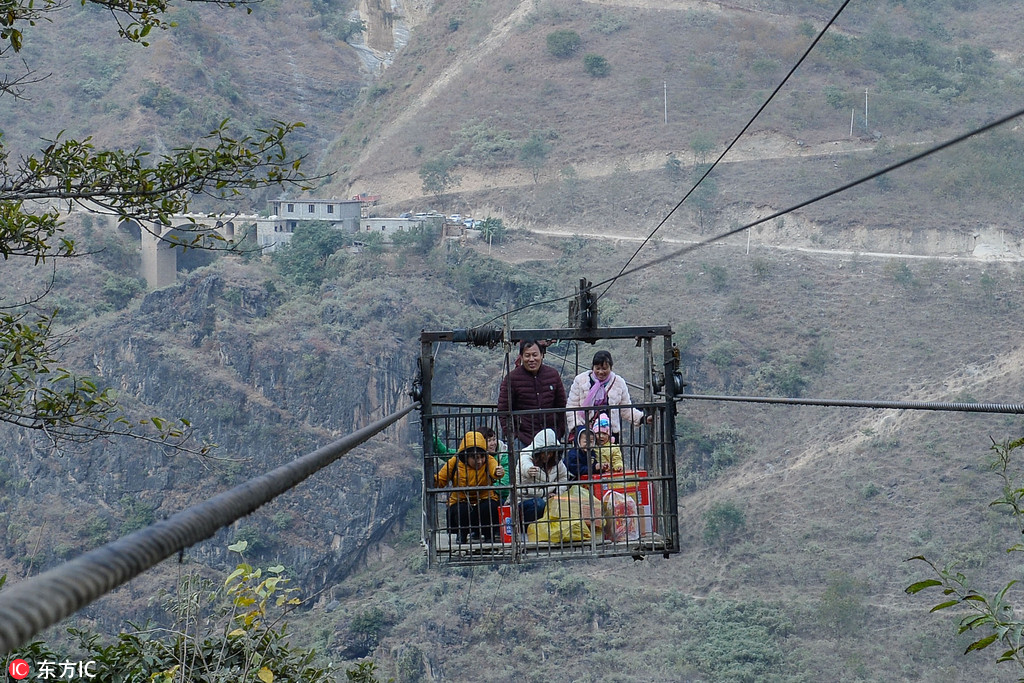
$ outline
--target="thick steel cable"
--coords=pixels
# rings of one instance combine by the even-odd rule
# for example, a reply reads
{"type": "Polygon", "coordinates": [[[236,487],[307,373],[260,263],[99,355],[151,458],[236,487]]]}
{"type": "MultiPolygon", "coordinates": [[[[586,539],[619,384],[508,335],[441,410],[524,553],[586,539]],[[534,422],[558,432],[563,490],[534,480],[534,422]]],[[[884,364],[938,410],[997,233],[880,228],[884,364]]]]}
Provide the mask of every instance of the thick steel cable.
{"type": "Polygon", "coordinates": [[[810,399],[777,397],[753,397],[685,394],[675,397],[679,399],[778,404],[787,405],[804,405],[819,406],[919,410],[1016,414],[1024,414],[1024,404],[975,403],[971,402],[935,402],[913,401],[879,400],[810,399]]]}
{"type": "Polygon", "coordinates": [[[34,635],[56,623],[167,558],[211,536],[219,529],[243,517],[296,485],[399,420],[420,404],[414,404],[373,423],[315,451],[145,528],[82,555],[60,566],[6,587],[0,594],[0,652],[6,653],[26,643],[34,635]]]}

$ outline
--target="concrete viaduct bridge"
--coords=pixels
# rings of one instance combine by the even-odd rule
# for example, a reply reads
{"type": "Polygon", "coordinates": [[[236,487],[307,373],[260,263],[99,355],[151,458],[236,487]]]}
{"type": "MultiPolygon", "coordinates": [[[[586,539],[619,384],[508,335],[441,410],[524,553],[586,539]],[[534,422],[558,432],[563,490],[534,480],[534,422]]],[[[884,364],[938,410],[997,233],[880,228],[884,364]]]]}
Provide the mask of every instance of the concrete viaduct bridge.
{"type": "MultiPolygon", "coordinates": [[[[171,217],[169,225],[142,227],[137,221],[129,219],[120,223],[118,227],[129,227],[140,230],[141,238],[141,275],[145,278],[150,289],[162,288],[174,284],[176,280],[177,254],[193,240],[197,231],[214,232],[228,243],[235,243],[245,235],[244,226],[257,224],[268,219],[257,215],[235,214],[226,215],[182,214],[171,217]]],[[[254,237],[256,228],[252,227],[254,237]]]]}

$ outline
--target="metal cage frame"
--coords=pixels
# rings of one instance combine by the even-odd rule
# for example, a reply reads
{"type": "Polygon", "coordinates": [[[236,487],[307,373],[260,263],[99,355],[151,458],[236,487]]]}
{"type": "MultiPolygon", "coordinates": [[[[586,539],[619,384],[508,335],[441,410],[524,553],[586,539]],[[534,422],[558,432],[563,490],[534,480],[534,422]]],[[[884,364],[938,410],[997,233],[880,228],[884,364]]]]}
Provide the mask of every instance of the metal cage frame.
{"type": "MultiPolygon", "coordinates": [[[[430,566],[493,564],[622,556],[638,558],[657,554],[667,557],[680,551],[675,448],[676,400],[682,389],[679,372],[679,355],[669,326],[595,327],[588,328],[518,329],[481,328],[422,332],[420,363],[417,390],[420,400],[423,457],[422,508],[422,539],[430,566]],[[567,412],[563,409],[539,411],[507,411],[499,415],[496,405],[436,403],[432,399],[435,347],[442,342],[492,347],[503,345],[507,354],[521,341],[531,339],[595,343],[602,340],[635,340],[643,352],[643,399],[628,406],[643,410],[653,421],[642,429],[630,424],[628,434],[622,439],[623,457],[630,465],[621,472],[577,481],[575,486],[557,497],[563,507],[579,511],[573,521],[590,528],[590,539],[554,541],[530,540],[520,524],[515,470],[519,454],[513,439],[509,446],[509,486],[436,487],[434,479],[443,461],[453,453],[435,450],[435,437],[439,438],[448,452],[462,434],[481,423],[496,423],[499,417],[512,418],[516,415],[567,412]],[[504,541],[466,538],[451,533],[441,502],[452,491],[478,495],[500,489],[509,491],[500,522],[504,541]],[[612,523],[637,524],[639,539],[630,534],[627,540],[609,540],[601,525],[610,522],[606,512],[603,520],[595,507],[595,492],[605,496],[614,491],[625,494],[611,499],[626,503],[624,495],[633,499],[629,520],[612,516],[612,523]],[[662,338],[662,362],[655,362],[655,339],[662,338]]],[[[627,406],[607,406],[604,410],[621,409],[627,406]]]]}

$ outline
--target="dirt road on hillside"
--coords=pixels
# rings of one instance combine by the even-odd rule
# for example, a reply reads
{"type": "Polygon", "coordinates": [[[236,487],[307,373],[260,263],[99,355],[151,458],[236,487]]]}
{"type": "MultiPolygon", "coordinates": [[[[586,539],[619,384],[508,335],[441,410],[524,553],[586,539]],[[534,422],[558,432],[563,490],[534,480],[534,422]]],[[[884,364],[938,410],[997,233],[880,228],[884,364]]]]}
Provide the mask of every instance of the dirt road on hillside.
{"type": "MultiPolygon", "coordinates": [[[[460,78],[464,78],[468,69],[487,56],[500,51],[513,36],[513,31],[536,7],[534,0],[523,0],[509,15],[495,25],[484,39],[462,53],[412,102],[366,146],[354,168],[365,167],[370,159],[389,143],[394,132],[409,124],[428,107],[436,105],[460,78]]],[[[763,132],[747,136],[723,159],[723,163],[770,159],[840,155],[869,151],[874,147],[873,143],[852,139],[842,139],[811,145],[779,133],[763,132]]],[[[623,165],[634,171],[652,170],[663,166],[669,154],[685,162],[692,161],[690,151],[682,149],[665,149],[640,154],[609,157],[596,161],[573,164],[581,179],[604,178],[623,165]]],[[[351,178],[347,195],[356,192],[355,187],[371,188],[387,197],[389,204],[406,204],[423,199],[422,184],[417,169],[393,174],[362,175],[351,178]]],[[[702,12],[718,14],[763,15],[770,13],[708,0],[585,0],[593,5],[675,12],[702,12]]],[[[531,186],[534,178],[524,170],[509,169],[497,172],[462,171],[458,191],[471,192],[487,189],[514,189],[531,186]]],[[[397,0],[396,10],[408,28],[415,28],[432,10],[429,0],[397,0]]],[[[1020,53],[998,53],[1000,59],[1020,59],[1020,53]]],[[[549,171],[546,180],[558,180],[557,173],[549,171]]]]}
{"type": "MultiPolygon", "coordinates": [[[[723,160],[723,164],[786,158],[833,156],[872,151],[874,145],[855,139],[834,141],[813,145],[776,133],[763,132],[751,135],[739,141],[723,160]]],[[[667,159],[673,155],[686,163],[691,152],[679,149],[640,153],[578,164],[574,167],[580,179],[595,179],[612,175],[617,167],[624,165],[632,172],[656,170],[663,167],[667,159]]],[[[359,187],[372,187],[386,196],[389,204],[401,204],[423,199],[422,181],[416,170],[401,173],[375,176],[361,176],[358,181],[359,187]]],[[[482,172],[470,169],[460,171],[461,180],[457,191],[470,192],[485,190],[510,190],[534,186],[532,175],[524,169],[512,169],[482,172]]],[[[544,180],[558,179],[552,176],[544,180]]]]}
{"type": "MultiPolygon", "coordinates": [[[[385,125],[363,151],[356,168],[371,166],[368,161],[389,143],[393,136],[430,107],[434,107],[477,62],[501,50],[513,36],[513,31],[536,6],[531,0],[524,0],[477,44],[456,57],[397,118],[385,125]]],[[[774,131],[762,131],[743,136],[720,162],[724,164],[785,159],[835,157],[836,166],[842,156],[872,152],[876,142],[850,138],[811,143],[774,131]]],[[[930,258],[921,254],[900,253],[903,237],[898,229],[883,235],[878,230],[847,243],[860,245],[861,250],[827,250],[822,243],[813,243],[809,238],[822,230],[796,217],[782,235],[760,230],[759,246],[847,257],[855,255],[883,258],[930,258]]],[[[1018,262],[1024,259],[1024,246],[1005,236],[1003,226],[990,226],[956,244],[935,244],[932,258],[988,260],[1018,262]]],[[[351,178],[350,193],[358,188],[370,188],[386,197],[386,210],[422,210],[431,203],[424,193],[417,168],[351,178]]],[[[578,162],[572,165],[578,177],[585,180],[606,178],[625,166],[632,172],[657,171],[673,156],[687,167],[694,163],[691,149],[660,149],[578,162]]],[[[511,168],[500,170],[459,169],[460,182],[455,191],[469,193],[487,190],[513,193],[536,186],[532,175],[525,169],[511,168]]],[[[750,14],[752,10],[704,0],[587,0],[596,5],[666,10],[750,14]]],[[[423,0],[400,0],[411,25],[426,15],[423,0]]],[[[552,236],[570,236],[579,232],[533,225],[513,225],[509,226],[552,236]]],[[[637,241],[649,230],[640,228],[631,235],[588,234],[584,236],[602,239],[637,241]]],[[[730,218],[741,225],[757,219],[760,208],[730,218]]],[[[662,242],[684,244],[688,229],[684,226],[662,242]]],[[[540,182],[559,183],[562,177],[556,169],[545,169],[540,182]]],[[[886,141],[915,146],[928,145],[933,141],[886,141]]],[[[746,240],[740,235],[732,243],[746,240]]],[[[713,160],[721,152],[717,151],[708,160],[713,160]]]]}
{"type": "MultiPolygon", "coordinates": [[[[768,249],[836,257],[841,259],[866,258],[916,260],[959,262],[976,262],[980,260],[989,260],[1001,262],[1024,262],[1024,255],[1007,252],[994,256],[990,254],[965,256],[959,255],[929,255],[887,252],[846,250],[790,245],[768,244],[758,242],[749,247],[758,250],[768,249]]],[[[520,229],[528,233],[550,237],[581,237],[589,239],[605,240],[617,243],[635,243],[639,246],[647,237],[643,236],[585,232],[552,228],[531,227],[520,229]]],[[[711,243],[707,246],[727,246],[742,249],[747,239],[744,232],[727,240],[711,243]]],[[[702,240],[657,237],[657,243],[675,245],[694,245],[703,244],[702,240]]]]}
{"type": "MultiPolygon", "coordinates": [[[[440,101],[458,79],[464,77],[466,70],[488,55],[500,51],[516,26],[535,8],[534,0],[524,0],[481,41],[474,47],[462,53],[398,116],[386,125],[363,150],[355,167],[363,166],[388,143],[394,132],[409,124],[424,110],[440,101]]],[[[798,140],[777,133],[757,133],[744,138],[730,152],[722,162],[727,163],[766,159],[851,153],[870,150],[873,146],[857,140],[840,140],[809,147],[798,140]]],[[[684,161],[690,160],[691,151],[682,149],[666,149],[577,164],[573,166],[581,178],[590,179],[608,176],[619,166],[625,165],[632,171],[646,171],[662,167],[670,154],[684,161]]],[[[368,188],[385,195],[390,203],[400,204],[423,198],[422,183],[416,170],[395,174],[361,175],[352,179],[347,193],[355,192],[355,187],[368,188]]],[[[662,10],[678,12],[751,13],[750,10],[731,7],[726,4],[701,0],[588,0],[595,5],[662,10]]],[[[513,189],[533,185],[533,177],[524,170],[510,169],[497,172],[462,171],[459,191],[471,192],[487,189],[513,189]]],[[[417,0],[402,0],[399,7],[413,26],[424,14],[417,0]]]]}

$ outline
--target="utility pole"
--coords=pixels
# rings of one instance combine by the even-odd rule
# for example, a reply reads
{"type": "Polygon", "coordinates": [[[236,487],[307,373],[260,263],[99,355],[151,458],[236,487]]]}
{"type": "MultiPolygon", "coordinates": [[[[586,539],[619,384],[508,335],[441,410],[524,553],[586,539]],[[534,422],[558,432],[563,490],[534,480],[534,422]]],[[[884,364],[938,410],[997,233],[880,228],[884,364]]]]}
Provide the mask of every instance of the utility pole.
{"type": "Polygon", "coordinates": [[[850,135],[851,139],[853,137],[854,125],[855,109],[851,109],[850,135]]]}
{"type": "Polygon", "coordinates": [[[865,92],[865,111],[864,115],[865,119],[865,133],[868,129],[868,90],[866,87],[865,92]]]}
{"type": "Polygon", "coordinates": [[[663,81],[664,87],[664,121],[667,126],[668,121],[667,112],[667,80],[663,81]]]}

